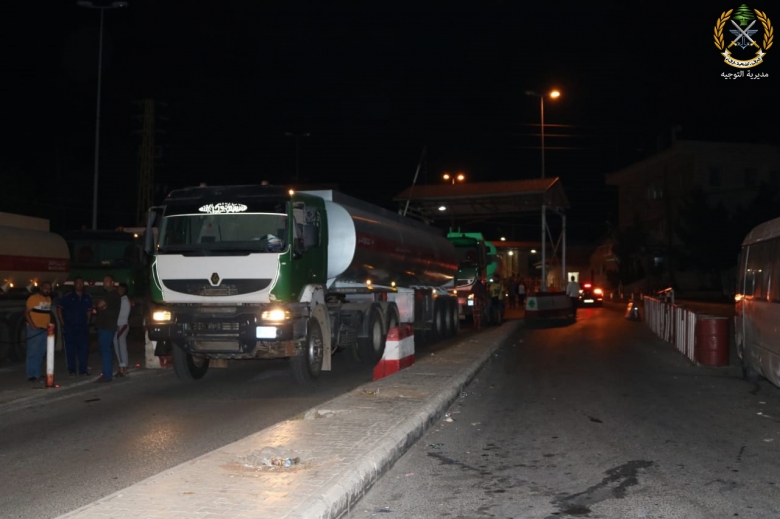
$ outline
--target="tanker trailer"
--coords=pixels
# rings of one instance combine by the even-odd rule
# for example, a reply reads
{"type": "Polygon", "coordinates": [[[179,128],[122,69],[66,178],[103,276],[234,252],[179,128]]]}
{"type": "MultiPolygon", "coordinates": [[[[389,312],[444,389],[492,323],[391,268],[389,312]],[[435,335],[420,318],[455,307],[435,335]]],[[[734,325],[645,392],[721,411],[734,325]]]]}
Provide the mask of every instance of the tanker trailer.
{"type": "MultiPolygon", "coordinates": [[[[69,269],[69,256],[67,244],[63,238],[49,231],[49,220],[0,212],[0,242],[3,246],[0,256],[0,362],[9,355],[16,360],[24,360],[26,356],[26,329],[24,315],[26,300],[37,288],[42,281],[52,282],[53,297],[68,277],[69,269]]],[[[52,312],[53,320],[56,325],[56,313],[52,312]]],[[[59,342],[59,326],[57,326],[57,334],[59,342]]]]}
{"type": "Polygon", "coordinates": [[[332,353],[341,351],[352,360],[372,365],[382,358],[388,328],[406,322],[438,339],[458,333],[457,299],[452,295],[458,262],[453,246],[439,233],[425,225],[335,191],[295,191],[277,186],[260,186],[194,187],[171,192],[161,207],[152,209],[149,226],[159,219],[159,238],[156,245],[148,239],[147,250],[153,254],[151,291],[154,304],[149,329],[149,338],[157,342],[156,355],[173,354],[175,372],[182,381],[203,378],[209,367],[225,367],[227,359],[263,359],[288,358],[295,378],[301,383],[313,383],[323,370],[330,370],[332,353]]]}

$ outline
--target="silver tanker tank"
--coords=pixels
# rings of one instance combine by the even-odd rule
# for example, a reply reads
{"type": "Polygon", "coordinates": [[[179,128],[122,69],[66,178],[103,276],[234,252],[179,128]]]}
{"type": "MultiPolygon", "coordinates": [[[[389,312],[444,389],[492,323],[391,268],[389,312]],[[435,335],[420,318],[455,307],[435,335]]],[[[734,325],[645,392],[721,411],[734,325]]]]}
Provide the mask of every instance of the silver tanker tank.
{"type": "Polygon", "coordinates": [[[0,243],[3,247],[0,251],[0,294],[27,287],[33,287],[41,281],[48,281],[54,284],[66,282],[69,272],[69,252],[67,244],[61,236],[49,232],[49,220],[0,212],[0,243]]]}
{"type": "Polygon", "coordinates": [[[393,283],[400,288],[423,287],[442,287],[452,284],[458,268],[457,254],[451,243],[440,233],[432,227],[332,190],[304,191],[325,200],[328,222],[328,285],[345,282],[365,284],[368,279],[373,285],[389,286],[393,283]]]}

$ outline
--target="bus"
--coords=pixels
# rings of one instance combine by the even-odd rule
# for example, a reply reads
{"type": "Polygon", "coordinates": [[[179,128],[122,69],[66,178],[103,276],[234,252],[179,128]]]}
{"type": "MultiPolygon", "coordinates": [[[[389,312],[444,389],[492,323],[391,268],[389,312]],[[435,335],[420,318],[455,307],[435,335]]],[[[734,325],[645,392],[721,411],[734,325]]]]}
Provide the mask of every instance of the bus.
{"type": "Polygon", "coordinates": [[[744,377],[749,380],[755,380],[758,376],[762,376],[780,388],[780,331],[778,327],[780,320],[780,217],[758,225],[744,239],[741,250],[735,298],[735,307],[734,336],[738,355],[741,360],[744,377]]]}

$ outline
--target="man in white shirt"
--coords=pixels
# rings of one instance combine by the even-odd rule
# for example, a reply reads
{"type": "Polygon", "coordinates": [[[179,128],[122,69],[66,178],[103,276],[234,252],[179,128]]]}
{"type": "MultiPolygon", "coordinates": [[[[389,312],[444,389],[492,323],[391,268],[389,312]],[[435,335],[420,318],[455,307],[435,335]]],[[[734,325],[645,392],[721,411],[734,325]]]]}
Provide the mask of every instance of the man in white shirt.
{"type": "Polygon", "coordinates": [[[114,340],[114,347],[119,365],[119,370],[114,376],[119,377],[123,377],[127,375],[128,364],[127,337],[129,330],[129,318],[132,304],[127,294],[128,286],[124,283],[117,284],[117,291],[121,297],[120,301],[121,303],[119,315],[117,323],[117,331],[114,340]]]}
{"type": "Polygon", "coordinates": [[[574,276],[571,276],[571,279],[566,288],[566,293],[569,297],[571,301],[573,318],[576,320],[576,315],[579,302],[580,286],[578,282],[576,281],[574,276]]]}

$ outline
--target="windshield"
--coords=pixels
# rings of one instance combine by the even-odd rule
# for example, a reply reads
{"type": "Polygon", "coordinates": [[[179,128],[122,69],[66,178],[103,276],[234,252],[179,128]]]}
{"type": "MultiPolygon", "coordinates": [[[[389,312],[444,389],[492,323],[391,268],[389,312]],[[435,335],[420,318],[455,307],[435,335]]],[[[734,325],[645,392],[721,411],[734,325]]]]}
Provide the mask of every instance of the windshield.
{"type": "Polygon", "coordinates": [[[456,247],[456,253],[458,257],[459,265],[464,266],[474,266],[478,265],[478,253],[476,247],[456,247]]]}
{"type": "Polygon", "coordinates": [[[164,253],[211,252],[281,252],[287,247],[286,238],[287,215],[278,213],[244,213],[210,214],[175,214],[163,218],[159,237],[159,253],[164,253]]]}
{"type": "Polygon", "coordinates": [[[77,267],[94,267],[98,266],[127,267],[133,266],[138,259],[138,255],[133,241],[107,240],[75,240],[69,242],[69,246],[72,266],[77,267]]]}

